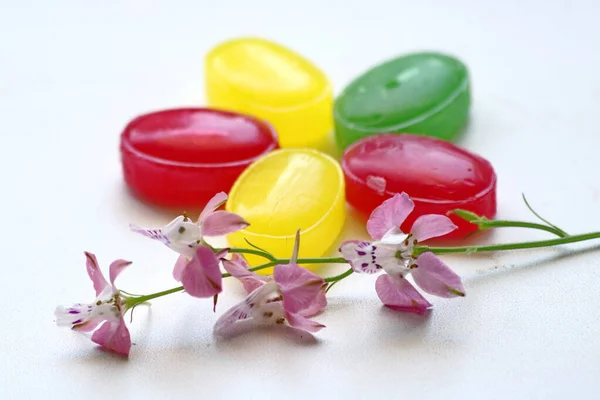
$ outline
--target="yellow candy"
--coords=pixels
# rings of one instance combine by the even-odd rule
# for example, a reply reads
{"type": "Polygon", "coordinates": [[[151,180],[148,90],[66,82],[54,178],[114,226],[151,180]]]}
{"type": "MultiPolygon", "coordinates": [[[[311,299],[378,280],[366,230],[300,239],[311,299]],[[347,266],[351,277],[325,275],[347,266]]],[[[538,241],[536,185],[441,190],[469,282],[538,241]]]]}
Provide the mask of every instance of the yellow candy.
{"type": "Polygon", "coordinates": [[[277,130],[281,147],[306,147],[325,148],[333,127],[333,96],[332,87],[326,75],[309,61],[298,54],[278,44],[258,38],[241,38],[222,43],[210,51],[206,57],[205,66],[206,89],[208,104],[216,108],[222,108],[252,115],[270,122],[277,130]]]}
{"type": "MultiPolygon", "coordinates": [[[[269,251],[279,258],[289,258],[292,254],[295,232],[301,228],[299,257],[322,257],[335,242],[343,227],[345,219],[345,191],[343,174],[338,162],[324,153],[311,149],[281,149],[272,152],[250,165],[239,177],[230,191],[226,209],[239,214],[252,224],[245,229],[228,235],[227,239],[232,247],[249,247],[244,238],[248,239],[253,244],[269,251]]],[[[269,261],[259,256],[246,255],[247,259],[251,265],[255,266],[269,261]]],[[[270,273],[273,269],[267,269],[262,273],[270,273]]]]}

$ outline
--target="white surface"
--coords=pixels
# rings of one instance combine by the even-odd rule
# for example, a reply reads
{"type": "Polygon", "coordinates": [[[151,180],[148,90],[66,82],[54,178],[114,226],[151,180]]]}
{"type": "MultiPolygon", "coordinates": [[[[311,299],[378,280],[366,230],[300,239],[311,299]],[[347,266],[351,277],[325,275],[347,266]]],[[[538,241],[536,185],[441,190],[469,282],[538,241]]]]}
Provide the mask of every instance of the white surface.
{"type": "MultiPolygon", "coordinates": [[[[600,375],[600,249],[569,255],[571,250],[592,247],[598,242],[555,249],[445,258],[463,277],[468,297],[456,300],[433,299],[435,310],[427,320],[382,309],[374,290],[374,277],[354,275],[331,290],[329,311],[317,319],[328,326],[313,339],[295,337],[280,331],[254,332],[225,343],[212,338],[213,313],[210,302],[177,295],[155,301],[151,310],[138,308],[131,328],[134,346],[128,363],[99,351],[83,336],[54,326],[53,311],[57,304],[91,300],[92,289],[85,272],[83,250],[94,251],[105,269],[114,258],[130,258],[135,264],[119,278],[120,288],[147,293],[172,287],[171,268],[175,256],[166,248],[128,231],[127,223],[162,224],[173,215],[141,204],[127,194],[120,176],[118,134],[129,119],[148,110],[203,103],[202,56],[214,44],[236,35],[262,35],[285,44],[314,60],[332,79],[337,91],[363,69],[395,55],[425,48],[453,53],[466,61],[472,73],[474,101],[471,126],[461,144],[493,161],[499,178],[499,218],[532,219],[519,197],[523,191],[542,214],[570,233],[600,230],[600,207],[598,107],[600,100],[599,2],[567,1],[301,1],[292,5],[284,1],[56,1],[0,2],[0,101],[3,229],[0,289],[3,308],[0,329],[0,398],[159,398],[176,395],[182,398],[421,398],[466,399],[597,398],[600,375]]],[[[543,233],[504,229],[480,242],[504,242],[548,237],[543,233]]],[[[238,283],[227,280],[219,311],[242,299],[238,283]]],[[[347,235],[365,232],[350,222],[347,235]]]]}

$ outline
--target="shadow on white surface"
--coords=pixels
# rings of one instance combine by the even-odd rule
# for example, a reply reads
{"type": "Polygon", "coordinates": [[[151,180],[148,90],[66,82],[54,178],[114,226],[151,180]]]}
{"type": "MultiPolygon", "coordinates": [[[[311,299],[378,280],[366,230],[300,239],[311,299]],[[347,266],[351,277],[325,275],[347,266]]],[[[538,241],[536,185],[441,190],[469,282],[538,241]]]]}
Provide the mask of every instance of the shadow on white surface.
{"type": "Polygon", "coordinates": [[[248,340],[248,336],[260,336],[260,340],[270,341],[277,340],[288,341],[299,345],[312,346],[320,344],[320,340],[310,333],[286,325],[264,326],[258,326],[251,321],[240,321],[233,326],[229,331],[223,334],[215,334],[214,338],[217,348],[226,348],[235,344],[235,340],[239,340],[241,344],[248,340]]]}
{"type": "MultiPolygon", "coordinates": [[[[464,277],[463,281],[471,287],[475,284],[488,283],[494,280],[509,278],[513,273],[517,273],[533,269],[547,269],[552,272],[556,267],[555,263],[568,258],[575,260],[577,257],[596,252],[600,252],[600,245],[593,246],[575,250],[570,250],[562,248],[557,248],[545,249],[555,252],[553,255],[541,258],[534,258],[525,262],[498,264],[491,268],[483,270],[479,270],[474,274],[464,277]]],[[[492,257],[499,261],[499,256],[495,255],[492,257]]]]}

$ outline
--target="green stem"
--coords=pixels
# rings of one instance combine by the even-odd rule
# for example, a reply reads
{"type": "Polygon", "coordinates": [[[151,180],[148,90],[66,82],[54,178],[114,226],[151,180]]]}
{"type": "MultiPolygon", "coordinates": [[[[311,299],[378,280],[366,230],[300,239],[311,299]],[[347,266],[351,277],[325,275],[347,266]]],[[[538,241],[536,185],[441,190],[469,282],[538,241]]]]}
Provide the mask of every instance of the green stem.
{"type": "MultiPolygon", "coordinates": [[[[125,297],[124,305],[126,309],[130,309],[139,304],[144,303],[150,300],[185,290],[183,286],[179,286],[171,289],[147,295],[136,297],[125,297]]],[[[298,264],[305,264],[338,263],[347,263],[347,261],[340,257],[327,257],[325,258],[299,258],[297,261],[298,264]]],[[[272,257],[274,259],[267,263],[255,267],[249,268],[249,271],[255,271],[281,264],[286,264],[290,262],[290,259],[279,259],[272,257]]],[[[327,278],[324,278],[325,282],[335,282],[345,278],[351,274],[354,270],[350,269],[349,270],[339,275],[327,278]]],[[[261,251],[255,251],[251,249],[234,249],[241,253],[248,253],[260,255],[261,251]]],[[[231,277],[231,274],[227,273],[222,273],[223,278],[231,277]]]]}
{"type": "Polygon", "coordinates": [[[251,254],[260,256],[269,260],[274,261],[277,259],[274,256],[267,252],[255,249],[241,248],[230,248],[228,252],[232,253],[251,254]]]}
{"type": "Polygon", "coordinates": [[[554,234],[560,237],[566,237],[569,235],[562,230],[555,227],[536,223],[525,222],[521,221],[497,220],[477,220],[470,222],[477,225],[481,228],[488,229],[486,228],[509,227],[516,227],[536,229],[546,231],[554,234]]]}
{"type": "Polygon", "coordinates": [[[153,299],[175,293],[184,290],[183,286],[179,286],[181,287],[177,287],[163,291],[147,295],[136,297],[127,297],[124,305],[126,309],[130,309],[139,304],[141,304],[153,299]]]}
{"type": "MultiPolygon", "coordinates": [[[[244,248],[230,248],[228,252],[233,253],[249,254],[258,255],[271,261],[266,264],[271,264],[273,265],[268,265],[264,264],[256,267],[250,270],[256,270],[279,264],[286,264],[290,262],[290,258],[277,258],[271,254],[260,250],[244,248]]],[[[340,257],[325,257],[323,258],[299,258],[297,261],[298,264],[308,264],[331,263],[347,263],[347,261],[340,257]]]]}
{"type": "MultiPolygon", "coordinates": [[[[334,263],[347,263],[346,259],[339,257],[326,257],[324,258],[300,258],[295,262],[298,264],[311,264],[334,263]]],[[[249,271],[255,271],[263,269],[274,266],[280,264],[288,264],[290,261],[290,259],[280,259],[274,258],[272,261],[259,265],[255,267],[249,268],[249,271]]],[[[231,277],[231,274],[225,273],[222,275],[224,278],[231,277]]]]}
{"type": "Polygon", "coordinates": [[[549,240],[528,242],[503,244],[478,246],[448,247],[437,247],[419,246],[415,248],[415,256],[425,252],[430,251],[436,254],[461,253],[486,252],[491,251],[511,250],[546,247],[583,241],[600,238],[600,232],[594,232],[585,234],[569,236],[549,240]]]}
{"type": "MultiPolygon", "coordinates": [[[[326,257],[322,258],[299,258],[297,261],[298,264],[311,264],[332,263],[341,263],[345,264],[349,262],[341,257],[326,257]]],[[[290,259],[279,259],[279,263],[286,264],[284,263],[289,263],[290,259]]]]}
{"type": "Polygon", "coordinates": [[[522,192],[522,197],[528,209],[539,219],[545,223],[549,226],[556,229],[557,231],[561,232],[563,237],[568,235],[566,232],[559,228],[555,225],[551,223],[535,211],[531,206],[525,196],[522,192]]]}
{"type": "Polygon", "coordinates": [[[324,281],[327,282],[337,282],[347,277],[353,273],[354,272],[352,268],[349,268],[348,270],[343,273],[332,277],[324,278],[324,281]]]}

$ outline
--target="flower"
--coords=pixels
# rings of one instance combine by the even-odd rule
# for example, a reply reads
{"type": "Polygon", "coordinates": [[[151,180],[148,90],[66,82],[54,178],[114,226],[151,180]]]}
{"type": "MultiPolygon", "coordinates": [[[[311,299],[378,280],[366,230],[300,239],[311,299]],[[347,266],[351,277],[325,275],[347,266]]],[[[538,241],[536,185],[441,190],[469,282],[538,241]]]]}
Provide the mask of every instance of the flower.
{"type": "Polygon", "coordinates": [[[261,278],[246,269],[238,257],[230,262],[225,261],[224,266],[233,276],[237,276],[242,282],[247,290],[253,289],[244,300],[224,313],[217,321],[214,328],[217,334],[224,334],[237,322],[243,320],[252,320],[256,323],[271,324],[283,324],[287,322],[292,327],[310,332],[317,332],[325,326],[308,318],[324,308],[322,294],[325,283],[322,278],[302,267],[296,263],[299,243],[299,231],[296,235],[294,251],[289,264],[281,264],[274,267],[274,272],[272,277],[261,278]]]}
{"type": "Polygon", "coordinates": [[[95,255],[85,251],[87,271],[96,292],[96,300],[90,304],[84,304],[78,303],[70,307],[58,306],[55,311],[56,322],[58,326],[69,326],[76,331],[85,332],[96,331],[91,335],[91,340],[108,350],[127,357],[131,347],[130,335],[123,318],[123,309],[118,290],[114,284],[115,280],[124,268],[131,264],[131,262],[119,259],[110,264],[109,271],[110,284],[107,282],[100,269],[95,255]]]}
{"type": "Polygon", "coordinates": [[[145,236],[159,241],[176,252],[191,259],[195,254],[195,249],[204,242],[203,236],[220,236],[240,230],[250,225],[250,224],[237,214],[226,211],[214,211],[227,201],[227,194],[223,192],[219,192],[209,201],[201,213],[197,222],[195,224],[185,213],[179,216],[162,228],[149,229],[130,224],[130,229],[145,236]]]}
{"type": "Polygon", "coordinates": [[[386,274],[379,276],[376,282],[376,291],[383,304],[391,308],[423,314],[433,306],[404,278],[411,273],[416,284],[427,293],[442,297],[465,296],[460,277],[432,252],[426,252],[415,258],[413,254],[414,246],[418,243],[450,233],[457,228],[447,216],[434,214],[424,215],[417,218],[408,234],[402,232],[399,227],[414,209],[414,203],[406,193],[400,193],[385,201],[373,211],[367,223],[367,230],[375,242],[353,240],[344,242],[339,250],[343,256],[351,265],[355,272],[372,274],[384,270],[386,274]]]}
{"type": "Polygon", "coordinates": [[[159,241],[181,255],[174,265],[173,274],[174,278],[182,283],[187,293],[195,297],[213,297],[222,291],[221,284],[222,280],[218,262],[227,254],[227,250],[223,250],[215,254],[211,248],[204,242],[203,236],[220,236],[243,229],[250,225],[242,217],[230,211],[214,211],[227,201],[227,193],[219,192],[208,202],[195,223],[185,214],[176,218],[163,228],[153,229],[143,228],[130,224],[130,230],[159,241]]]}
{"type": "Polygon", "coordinates": [[[233,254],[231,260],[223,260],[223,266],[226,271],[241,282],[245,290],[249,294],[259,287],[272,280],[273,276],[262,276],[251,271],[249,271],[250,267],[244,257],[239,254],[233,254]]]}
{"type": "MultiPolygon", "coordinates": [[[[226,271],[241,282],[248,295],[256,289],[274,280],[273,275],[267,276],[263,276],[249,270],[250,267],[244,257],[234,253],[231,260],[223,260],[223,265],[226,271]]],[[[317,297],[310,307],[302,310],[301,314],[305,317],[312,317],[322,312],[327,307],[326,290],[328,285],[323,285],[317,295],[317,297]]]]}
{"type": "Polygon", "coordinates": [[[213,297],[219,294],[222,290],[222,275],[219,267],[219,263],[227,254],[229,249],[225,249],[221,250],[216,253],[208,246],[204,245],[199,245],[195,250],[194,256],[190,259],[182,255],[178,258],[173,271],[173,275],[176,280],[181,282],[186,292],[194,297],[204,298],[213,297]]]}

